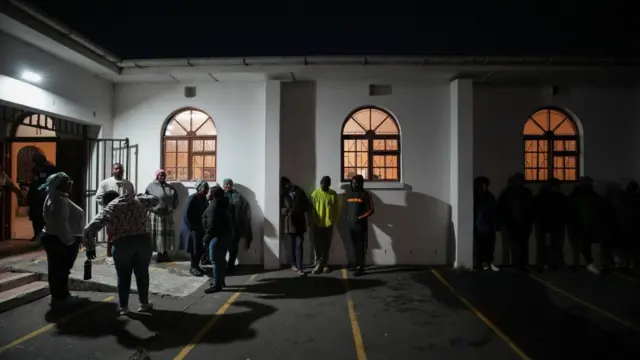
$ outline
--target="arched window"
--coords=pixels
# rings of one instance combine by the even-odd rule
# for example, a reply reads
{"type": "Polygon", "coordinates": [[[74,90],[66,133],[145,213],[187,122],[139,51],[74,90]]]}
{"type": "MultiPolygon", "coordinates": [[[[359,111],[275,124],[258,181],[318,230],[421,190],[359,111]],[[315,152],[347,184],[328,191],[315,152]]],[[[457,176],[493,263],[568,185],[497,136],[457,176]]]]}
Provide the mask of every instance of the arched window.
{"type": "Polygon", "coordinates": [[[528,118],[524,127],[524,147],[525,153],[524,164],[526,181],[547,181],[551,176],[563,181],[576,181],[579,176],[579,135],[576,124],[570,115],[561,110],[552,108],[546,108],[538,111],[528,118]]]}
{"type": "Polygon", "coordinates": [[[56,137],[57,135],[56,130],[49,130],[54,128],[53,120],[49,117],[45,115],[39,114],[33,114],[28,116],[23,120],[23,124],[18,125],[15,129],[15,137],[56,137]]]}
{"type": "Polygon", "coordinates": [[[210,116],[198,109],[183,109],[171,116],[166,123],[163,136],[163,147],[162,168],[166,170],[168,181],[187,181],[201,179],[216,181],[217,155],[217,131],[214,123],[210,116]]]}
{"type": "Polygon", "coordinates": [[[344,122],[342,130],[342,182],[349,181],[356,174],[362,175],[367,181],[400,181],[400,134],[398,124],[392,115],[381,109],[372,107],[358,109],[350,114],[344,122]]]}

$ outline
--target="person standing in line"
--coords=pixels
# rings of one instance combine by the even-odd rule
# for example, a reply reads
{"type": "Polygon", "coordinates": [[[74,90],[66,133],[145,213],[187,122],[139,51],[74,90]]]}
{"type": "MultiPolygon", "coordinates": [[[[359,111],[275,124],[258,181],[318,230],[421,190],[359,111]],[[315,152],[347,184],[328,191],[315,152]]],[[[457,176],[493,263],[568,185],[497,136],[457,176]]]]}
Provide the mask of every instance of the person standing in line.
{"type": "MultiPolygon", "coordinates": [[[[62,171],[49,176],[44,183],[36,190],[45,192],[46,196],[42,210],[45,225],[42,231],[41,241],[46,252],[48,267],[48,280],[51,296],[51,307],[55,310],[66,310],[71,306],[87,300],[70,295],[68,284],[70,272],[76,260],[83,237],[84,211],[69,199],[69,196],[73,183],[69,176],[62,171]]],[[[86,253],[89,258],[95,258],[95,251],[86,253]]]]}
{"type": "Polygon", "coordinates": [[[45,184],[49,176],[57,173],[56,167],[46,159],[45,155],[39,153],[35,153],[32,158],[33,162],[32,179],[27,195],[27,203],[29,207],[29,217],[32,223],[34,235],[30,241],[36,241],[39,237],[45,224],[42,210],[47,193],[38,189],[44,184],[45,184]]]}
{"type": "Polygon", "coordinates": [[[355,266],[353,269],[355,276],[360,276],[364,274],[364,270],[368,245],[368,218],[374,214],[374,203],[370,192],[364,190],[364,177],[361,175],[356,175],[352,177],[350,189],[347,194],[347,201],[345,217],[349,230],[355,257],[355,266]]]}
{"type": "Polygon", "coordinates": [[[234,183],[232,179],[228,178],[223,180],[224,191],[229,203],[229,211],[231,215],[234,228],[234,237],[228,245],[229,258],[228,263],[227,273],[232,274],[234,270],[239,250],[240,239],[244,238],[245,251],[249,249],[253,238],[252,225],[251,208],[245,197],[234,188],[234,183]]]}
{"type": "MultiPolygon", "coordinates": [[[[96,202],[101,208],[105,206],[103,199],[104,193],[108,191],[116,191],[120,195],[135,194],[135,190],[133,184],[124,178],[124,174],[125,174],[123,165],[119,163],[115,163],[112,167],[111,177],[102,181],[98,187],[96,194],[96,202]]],[[[107,255],[106,262],[111,265],[115,264],[112,257],[112,246],[113,234],[107,233],[107,255]]]]}
{"type": "Polygon", "coordinates": [[[225,280],[227,267],[226,260],[227,248],[229,244],[234,238],[234,233],[235,229],[232,216],[229,205],[229,199],[221,187],[216,186],[211,189],[211,201],[202,218],[202,222],[204,230],[203,247],[209,251],[209,256],[212,266],[212,275],[211,286],[205,290],[205,293],[210,294],[222,291],[226,284],[225,280]]]}
{"type": "Polygon", "coordinates": [[[312,272],[314,274],[318,274],[321,272],[329,273],[330,269],[328,265],[328,261],[331,245],[333,233],[333,227],[339,216],[339,207],[338,196],[336,192],[330,188],[332,179],[328,176],[324,176],[320,181],[320,188],[314,190],[311,196],[311,201],[313,205],[313,216],[315,228],[314,235],[314,241],[316,257],[316,265],[312,272]]]}
{"type": "Polygon", "coordinates": [[[154,249],[157,253],[156,263],[170,262],[168,251],[172,246],[175,240],[174,210],[178,207],[178,195],[176,189],[166,181],[166,172],[162,169],[158,169],[155,174],[155,180],[146,187],[145,195],[152,195],[159,199],[159,204],[152,209],[149,215],[150,219],[151,233],[154,249]]]}
{"type": "Polygon", "coordinates": [[[209,184],[204,180],[199,180],[195,185],[196,193],[190,195],[186,203],[181,225],[180,234],[180,249],[190,254],[191,263],[190,268],[191,275],[198,277],[202,277],[204,273],[200,266],[200,261],[204,252],[203,244],[204,230],[202,218],[209,204],[207,197],[209,193],[209,184]]]}
{"type": "Polygon", "coordinates": [[[534,209],[533,194],[525,185],[525,176],[521,173],[516,173],[510,177],[507,187],[504,189],[498,198],[497,203],[499,225],[504,243],[509,244],[511,255],[511,261],[517,270],[527,273],[529,272],[529,241],[533,224],[534,209]]]}
{"type": "Polygon", "coordinates": [[[151,208],[157,207],[160,202],[158,198],[152,195],[140,195],[128,194],[119,197],[119,192],[111,190],[103,193],[103,201],[105,205],[98,215],[84,228],[84,234],[89,258],[95,257],[95,239],[97,234],[102,228],[107,227],[109,232],[113,234],[113,256],[117,277],[118,297],[119,305],[118,310],[121,315],[126,315],[129,311],[128,306],[132,272],[135,276],[139,300],[138,312],[144,312],[152,309],[152,304],[149,300],[149,267],[152,256],[152,240],[148,230],[148,224],[149,220],[148,213],[151,208]]]}
{"type": "Polygon", "coordinates": [[[295,185],[287,178],[283,176],[281,179],[281,215],[284,221],[284,233],[288,234],[291,242],[291,269],[300,276],[304,276],[303,265],[303,245],[304,235],[307,230],[307,226],[308,220],[306,216],[311,207],[308,197],[302,189],[295,185]]]}
{"type": "MultiPolygon", "coordinates": [[[[4,171],[1,163],[0,166],[0,201],[2,200],[6,189],[16,194],[18,202],[25,201],[26,199],[20,189],[15,183],[4,171]]],[[[0,240],[3,240],[4,231],[0,231],[0,240]]],[[[2,216],[1,212],[0,216],[2,216]]]]}
{"type": "Polygon", "coordinates": [[[493,264],[493,258],[495,249],[496,229],[496,199],[492,192],[489,190],[490,180],[483,176],[477,176],[474,182],[474,235],[475,245],[476,265],[487,271],[499,271],[499,268],[493,264]]]}
{"type": "Polygon", "coordinates": [[[572,268],[577,270],[580,260],[580,253],[582,253],[586,263],[587,270],[595,275],[599,275],[601,271],[594,263],[592,252],[592,245],[603,230],[607,218],[603,213],[606,208],[606,203],[604,197],[597,193],[593,186],[593,178],[584,175],[579,181],[568,198],[569,211],[568,212],[568,229],[569,239],[572,249],[572,255],[573,259],[572,268]]]}
{"type": "Polygon", "coordinates": [[[548,183],[544,184],[537,195],[534,199],[535,206],[534,217],[534,222],[537,254],[536,267],[537,272],[544,271],[546,267],[551,270],[557,270],[564,262],[563,248],[566,230],[566,218],[568,207],[567,197],[562,192],[560,188],[560,180],[553,178],[548,183]],[[548,236],[550,241],[549,245],[547,245],[548,236]]]}

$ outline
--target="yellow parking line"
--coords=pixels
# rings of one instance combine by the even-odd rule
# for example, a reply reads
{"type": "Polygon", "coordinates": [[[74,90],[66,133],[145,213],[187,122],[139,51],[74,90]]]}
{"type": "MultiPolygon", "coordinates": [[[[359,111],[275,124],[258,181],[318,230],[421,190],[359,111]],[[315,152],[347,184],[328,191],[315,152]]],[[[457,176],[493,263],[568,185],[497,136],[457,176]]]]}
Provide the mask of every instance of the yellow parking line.
{"type": "Polygon", "coordinates": [[[614,271],[613,274],[619,277],[633,282],[638,283],[638,279],[635,278],[628,275],[623,274],[614,271]]]}
{"type": "MultiPolygon", "coordinates": [[[[238,291],[231,296],[217,311],[210,321],[206,324],[174,358],[174,360],[181,360],[185,358],[202,339],[206,334],[219,320],[221,315],[223,315],[242,293],[242,291],[238,291]]],[[[258,274],[253,274],[245,283],[245,285],[251,282],[255,279],[258,274]]]]}
{"type": "Polygon", "coordinates": [[[358,360],[365,360],[367,359],[364,345],[360,328],[355,310],[355,307],[349,291],[348,273],[346,269],[342,269],[342,276],[344,284],[346,291],[348,311],[351,324],[355,347],[358,360]]]}
{"type": "MultiPolygon", "coordinates": [[[[0,353],[38,336],[54,328],[58,324],[66,322],[101,305],[101,303],[97,303],[86,307],[61,319],[55,323],[51,323],[41,327],[28,334],[16,339],[0,348],[0,353]]],[[[103,302],[108,302],[114,299],[116,296],[110,296],[101,301],[103,302]]]]}
{"type": "Polygon", "coordinates": [[[457,293],[453,287],[449,284],[439,272],[434,269],[430,270],[438,280],[446,287],[466,306],[482,321],[491,329],[522,359],[527,360],[531,360],[531,358],[522,350],[504,333],[494,324],[485,316],[473,305],[466,299],[461,295],[457,293]]]}
{"type": "Polygon", "coordinates": [[[612,314],[598,307],[576,297],[542,279],[534,275],[529,274],[529,276],[539,282],[551,289],[594,311],[609,318],[633,329],[640,332],[640,327],[639,327],[612,314]]]}

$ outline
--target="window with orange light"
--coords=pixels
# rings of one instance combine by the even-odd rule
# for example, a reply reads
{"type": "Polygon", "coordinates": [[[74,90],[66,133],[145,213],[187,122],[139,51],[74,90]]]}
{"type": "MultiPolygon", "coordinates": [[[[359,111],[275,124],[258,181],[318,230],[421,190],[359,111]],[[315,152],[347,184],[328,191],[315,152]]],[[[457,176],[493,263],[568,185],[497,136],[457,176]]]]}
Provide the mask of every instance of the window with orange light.
{"type": "Polygon", "coordinates": [[[530,182],[543,182],[553,178],[566,182],[578,181],[580,167],[579,136],[577,127],[570,115],[560,109],[546,108],[537,111],[527,119],[524,128],[524,169],[525,179],[530,182]]]}
{"type": "Polygon", "coordinates": [[[400,182],[400,133],[398,124],[395,118],[385,110],[374,107],[366,107],[358,109],[348,116],[343,125],[342,132],[342,182],[348,182],[356,174],[362,175],[367,181],[388,182],[400,182]]]}

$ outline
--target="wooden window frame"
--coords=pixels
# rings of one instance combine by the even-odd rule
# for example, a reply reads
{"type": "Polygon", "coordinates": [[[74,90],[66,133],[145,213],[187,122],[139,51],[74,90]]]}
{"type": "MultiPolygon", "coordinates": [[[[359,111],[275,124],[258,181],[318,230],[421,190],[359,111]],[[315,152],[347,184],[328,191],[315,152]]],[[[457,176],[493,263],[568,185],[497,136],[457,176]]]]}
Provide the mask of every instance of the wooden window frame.
{"type": "Polygon", "coordinates": [[[180,180],[176,172],[176,179],[171,181],[181,181],[192,182],[200,179],[193,179],[194,168],[193,167],[193,156],[215,156],[215,164],[213,177],[203,179],[207,181],[217,181],[217,173],[219,164],[219,160],[217,155],[218,143],[218,135],[180,135],[176,136],[170,135],[165,135],[167,127],[177,116],[185,112],[190,111],[199,112],[205,114],[207,118],[196,131],[208,121],[212,121],[217,133],[217,128],[211,117],[204,111],[194,108],[183,108],[173,113],[165,122],[162,128],[161,155],[161,168],[166,170],[166,153],[172,153],[176,154],[176,169],[182,168],[178,166],[178,154],[183,152],[177,151],[177,141],[187,141],[188,147],[187,152],[187,162],[188,180],[180,180]],[[213,151],[193,151],[193,141],[206,141],[208,140],[215,140],[215,146],[213,151]],[[166,141],[176,141],[176,152],[167,152],[166,141]]]}
{"type": "Polygon", "coordinates": [[[543,180],[535,179],[526,179],[526,183],[544,183],[554,178],[555,163],[554,158],[559,157],[570,156],[575,157],[576,165],[575,169],[576,175],[575,180],[558,179],[563,183],[574,183],[579,182],[581,166],[580,149],[581,149],[579,128],[571,116],[565,111],[561,109],[552,107],[546,107],[535,111],[531,116],[527,118],[527,122],[531,119],[535,120],[534,115],[541,111],[555,111],[560,113],[565,117],[566,121],[570,121],[575,131],[575,135],[555,135],[553,132],[549,131],[541,135],[523,135],[522,151],[523,169],[526,177],[527,170],[536,169],[544,169],[540,166],[526,168],[526,141],[547,141],[547,168],[547,179],[543,180]],[[554,148],[554,141],[575,141],[575,151],[556,151],[554,148]]]}
{"type": "MultiPolygon", "coordinates": [[[[349,114],[344,121],[341,132],[341,173],[340,177],[342,182],[349,182],[352,180],[345,178],[345,140],[367,140],[367,176],[364,180],[368,182],[385,183],[397,183],[401,182],[401,138],[399,124],[396,118],[387,111],[381,108],[373,106],[367,106],[356,109],[349,114]],[[366,130],[365,135],[353,134],[344,134],[344,128],[348,121],[352,119],[354,115],[363,110],[377,110],[385,113],[391,121],[393,121],[398,130],[398,134],[377,134],[372,130],[366,130]],[[397,160],[397,164],[395,168],[397,172],[397,179],[390,180],[384,179],[374,179],[374,168],[373,159],[376,155],[381,156],[389,155],[396,156],[397,160]],[[395,140],[397,145],[397,150],[374,150],[373,146],[375,140],[395,140]]],[[[391,168],[385,166],[384,169],[391,168]]]]}

